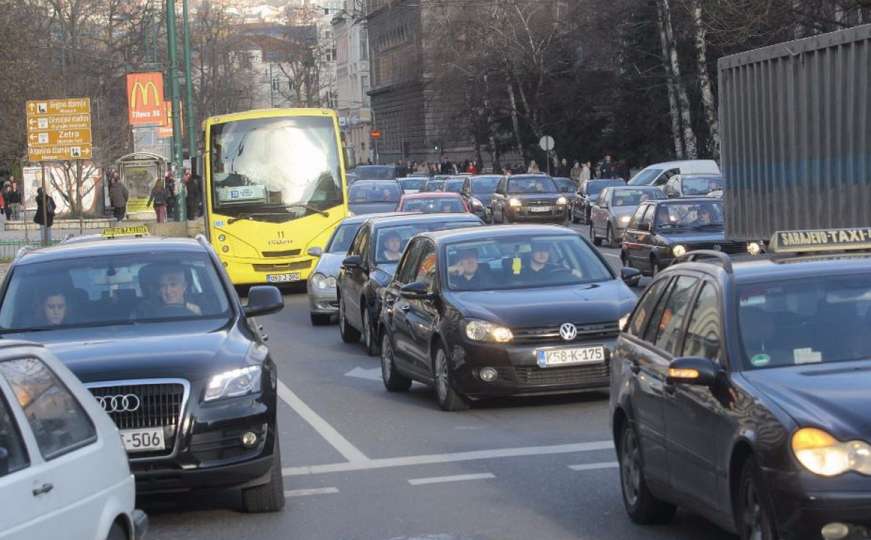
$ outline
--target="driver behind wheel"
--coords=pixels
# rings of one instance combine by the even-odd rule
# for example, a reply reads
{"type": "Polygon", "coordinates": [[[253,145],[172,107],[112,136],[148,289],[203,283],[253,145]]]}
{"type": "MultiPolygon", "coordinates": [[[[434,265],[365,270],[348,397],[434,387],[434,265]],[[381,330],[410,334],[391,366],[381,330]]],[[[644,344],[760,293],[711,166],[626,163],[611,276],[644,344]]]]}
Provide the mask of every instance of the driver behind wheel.
{"type": "Polygon", "coordinates": [[[191,315],[202,315],[202,310],[198,305],[187,300],[188,285],[185,271],[182,267],[166,266],[160,268],[157,273],[156,288],[156,298],[154,295],[141,306],[139,310],[140,315],[147,317],[182,316],[191,315]]]}

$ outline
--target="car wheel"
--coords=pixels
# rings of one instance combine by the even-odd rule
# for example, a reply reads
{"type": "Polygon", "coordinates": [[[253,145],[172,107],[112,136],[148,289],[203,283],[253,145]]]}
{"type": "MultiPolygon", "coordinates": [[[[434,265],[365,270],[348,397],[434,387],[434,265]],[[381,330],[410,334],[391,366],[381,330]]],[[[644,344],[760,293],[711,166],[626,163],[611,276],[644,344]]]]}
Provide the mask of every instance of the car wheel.
{"type": "Polygon", "coordinates": [[[671,520],[675,513],[676,507],[657,498],[650,492],[646,484],[639,442],[635,430],[627,420],[623,424],[618,455],[622,495],[624,506],[630,518],[635,522],[641,524],[665,523],[671,520]]]}
{"type": "Polygon", "coordinates": [[[612,225],[608,224],[606,231],[606,245],[611,248],[617,248],[618,244],[614,237],[612,225]]]}
{"type": "Polygon", "coordinates": [[[361,300],[364,304],[362,315],[363,327],[362,335],[364,348],[369,356],[377,356],[379,353],[379,346],[378,339],[375,333],[376,329],[371,317],[371,310],[365,306],[365,300],[361,300]]]}
{"type": "Polygon", "coordinates": [[[771,512],[760,492],[759,471],[754,458],[750,457],[744,464],[741,473],[737,505],[737,518],[739,533],[741,540],[777,540],[777,535],[772,523],[771,512]]]}
{"type": "Polygon", "coordinates": [[[264,513],[281,511],[285,505],[285,501],[282,470],[280,447],[276,432],[273,454],[273,462],[269,482],[263,485],[242,490],[242,510],[247,513],[264,513]]]}
{"type": "Polygon", "coordinates": [[[129,538],[123,527],[118,523],[113,523],[108,533],[107,540],[129,540],[129,538]]]}
{"type": "Polygon", "coordinates": [[[579,221],[576,214],[573,206],[570,210],[570,218],[572,223],[578,223],[579,221]]]}
{"type": "Polygon", "coordinates": [[[381,350],[381,364],[382,378],[385,388],[391,392],[403,392],[408,391],[412,384],[412,380],[398,372],[395,365],[393,347],[389,336],[385,332],[382,339],[381,350]]]}
{"type": "Polygon", "coordinates": [[[340,295],[339,300],[338,314],[339,312],[339,330],[343,342],[348,343],[353,343],[359,341],[360,337],[360,333],[349,325],[345,315],[344,302],[342,301],[340,295]]]}
{"type": "Polygon", "coordinates": [[[460,394],[454,390],[447,355],[443,347],[439,346],[436,351],[435,356],[433,373],[435,381],[434,389],[439,406],[445,411],[459,411],[468,409],[469,405],[467,400],[460,394]]]}
{"type": "Polygon", "coordinates": [[[657,259],[655,257],[651,257],[651,261],[650,263],[651,267],[651,271],[650,273],[651,277],[655,277],[657,275],[661,272],[661,268],[659,263],[657,259]]]}
{"type": "Polygon", "coordinates": [[[596,235],[595,230],[595,229],[592,223],[590,223],[589,228],[589,234],[590,238],[595,246],[601,246],[602,242],[600,238],[596,235]]]}
{"type": "Polygon", "coordinates": [[[320,326],[329,325],[331,322],[331,314],[326,314],[310,313],[310,319],[312,326],[320,326]]]}

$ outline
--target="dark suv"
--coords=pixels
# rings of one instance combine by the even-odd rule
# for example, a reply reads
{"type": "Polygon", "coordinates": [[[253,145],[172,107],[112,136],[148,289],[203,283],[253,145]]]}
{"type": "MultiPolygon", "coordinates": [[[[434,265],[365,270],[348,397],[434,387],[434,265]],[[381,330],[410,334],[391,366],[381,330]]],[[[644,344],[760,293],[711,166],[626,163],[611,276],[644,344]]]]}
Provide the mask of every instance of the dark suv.
{"type": "Polygon", "coordinates": [[[44,343],[78,376],[118,426],[140,494],[191,490],[241,488],[244,509],[249,512],[278,511],[284,504],[278,433],[276,429],[277,371],[265,343],[267,338],[252,317],[280,311],[284,299],[274,286],[251,287],[247,305],[242,305],[217,256],[203,237],[196,239],[118,239],[75,242],[22,254],[14,261],[5,280],[0,301],[0,336],[44,343]]]}

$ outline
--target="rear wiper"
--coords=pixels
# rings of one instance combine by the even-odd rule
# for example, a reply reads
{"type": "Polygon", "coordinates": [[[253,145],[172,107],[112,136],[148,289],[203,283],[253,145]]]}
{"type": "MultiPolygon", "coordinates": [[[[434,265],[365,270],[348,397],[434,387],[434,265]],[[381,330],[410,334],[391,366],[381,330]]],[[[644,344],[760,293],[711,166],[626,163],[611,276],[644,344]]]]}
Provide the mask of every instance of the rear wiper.
{"type": "Polygon", "coordinates": [[[310,212],[317,213],[325,217],[329,217],[329,213],[326,211],[317,208],[307,204],[300,203],[296,204],[286,205],[285,208],[303,208],[310,212]]]}

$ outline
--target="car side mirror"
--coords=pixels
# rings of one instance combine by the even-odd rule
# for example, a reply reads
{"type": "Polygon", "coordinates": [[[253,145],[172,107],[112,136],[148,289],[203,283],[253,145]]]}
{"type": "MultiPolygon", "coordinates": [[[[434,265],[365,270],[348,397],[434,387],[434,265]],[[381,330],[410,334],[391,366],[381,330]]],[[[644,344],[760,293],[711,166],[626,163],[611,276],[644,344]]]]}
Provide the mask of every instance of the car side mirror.
{"type": "Polygon", "coordinates": [[[635,268],[629,267],[622,267],[621,270],[621,278],[625,284],[631,287],[636,287],[639,285],[642,275],[641,271],[635,268]]]}
{"type": "Polygon", "coordinates": [[[418,299],[420,300],[432,298],[432,294],[429,290],[429,285],[420,281],[407,284],[400,288],[400,296],[406,299],[418,299]]]}
{"type": "Polygon", "coordinates": [[[712,386],[716,381],[721,371],[719,366],[713,361],[707,358],[695,357],[681,357],[673,360],[669,365],[667,379],[667,383],[672,384],[683,384],[701,386],[712,386]]]}
{"type": "Polygon", "coordinates": [[[250,317],[271,314],[281,311],[284,307],[284,299],[278,288],[270,285],[258,286],[251,287],[248,293],[248,301],[244,309],[245,315],[250,317]]]}
{"type": "Polygon", "coordinates": [[[323,253],[323,251],[321,247],[312,247],[307,250],[307,254],[310,256],[315,257],[320,257],[323,253]]]}
{"type": "Polygon", "coordinates": [[[9,454],[8,450],[4,447],[0,447],[0,477],[7,475],[9,471],[9,454]]]}
{"type": "Polygon", "coordinates": [[[352,255],[346,257],[342,262],[343,267],[350,270],[362,268],[362,260],[361,256],[357,255],[352,255]]]}

